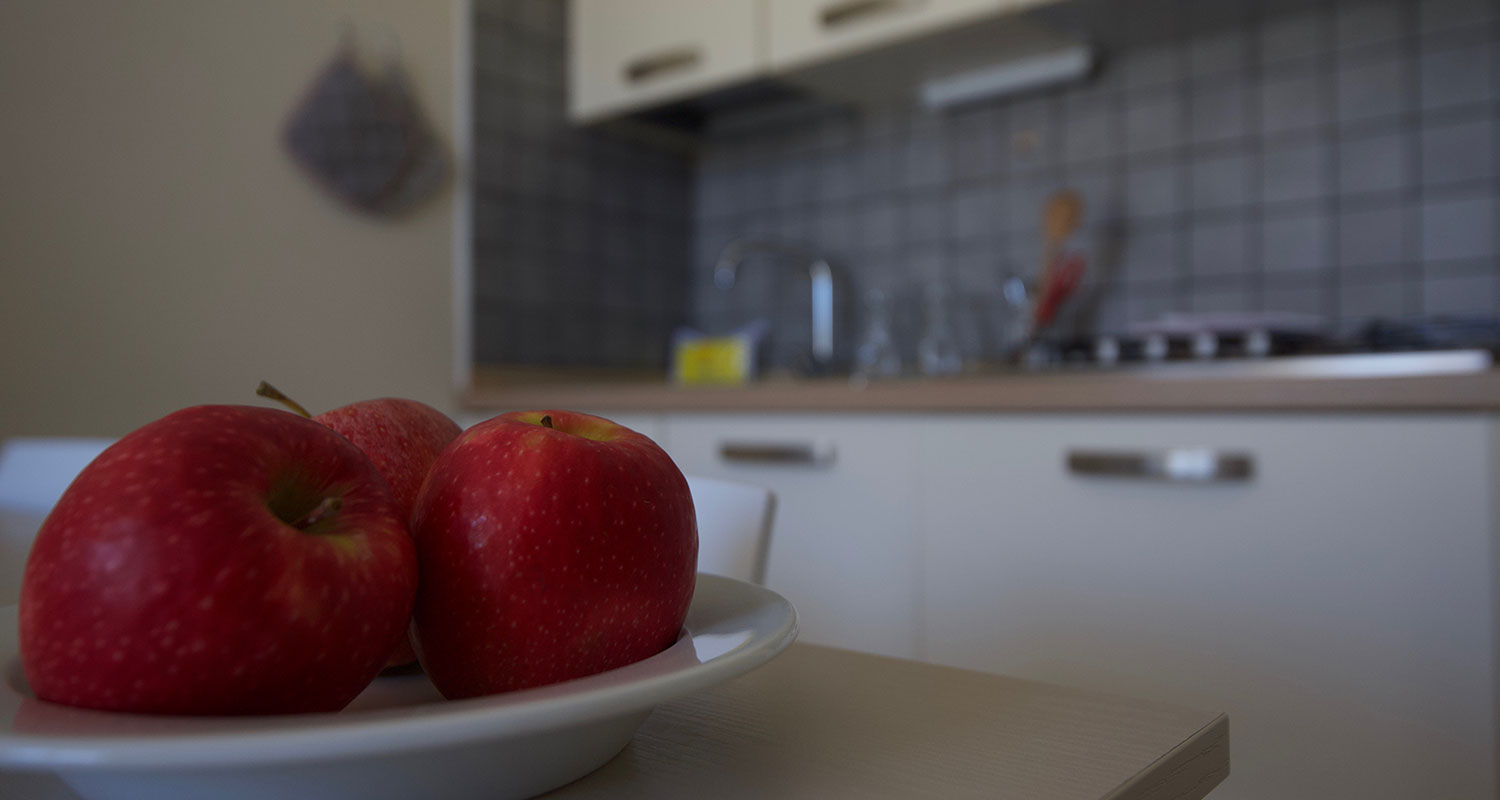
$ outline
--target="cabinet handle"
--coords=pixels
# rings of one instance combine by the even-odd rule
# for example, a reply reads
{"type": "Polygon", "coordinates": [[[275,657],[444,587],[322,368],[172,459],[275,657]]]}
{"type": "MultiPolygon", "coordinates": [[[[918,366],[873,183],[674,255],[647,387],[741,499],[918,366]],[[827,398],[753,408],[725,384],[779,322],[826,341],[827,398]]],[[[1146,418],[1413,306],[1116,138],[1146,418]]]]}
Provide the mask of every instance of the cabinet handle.
{"type": "Polygon", "coordinates": [[[689,46],[639,57],[626,63],[623,72],[628,83],[640,83],[660,77],[664,75],[689,69],[698,65],[701,59],[701,54],[698,48],[689,46]]]}
{"type": "Polygon", "coordinates": [[[849,0],[824,7],[819,14],[822,27],[826,29],[839,28],[854,22],[903,10],[913,10],[920,4],[920,0],[849,0]]]}
{"type": "Polygon", "coordinates": [[[1222,452],[1199,448],[1174,448],[1155,451],[1120,451],[1080,450],[1070,451],[1067,456],[1067,469],[1076,475],[1195,483],[1248,481],[1254,477],[1254,460],[1252,454],[1237,452],[1222,452]]]}
{"type": "Polygon", "coordinates": [[[832,463],[834,456],[834,449],[831,444],[751,442],[722,442],[719,448],[721,458],[726,461],[745,463],[786,465],[817,466],[832,463]]]}

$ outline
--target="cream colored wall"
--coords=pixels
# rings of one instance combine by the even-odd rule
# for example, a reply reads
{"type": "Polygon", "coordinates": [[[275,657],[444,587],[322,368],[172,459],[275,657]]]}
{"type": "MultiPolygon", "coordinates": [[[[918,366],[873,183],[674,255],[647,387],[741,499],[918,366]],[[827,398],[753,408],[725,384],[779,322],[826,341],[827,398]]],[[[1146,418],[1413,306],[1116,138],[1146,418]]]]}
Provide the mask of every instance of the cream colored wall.
{"type": "Polygon", "coordinates": [[[454,8],[447,0],[257,0],[253,2],[186,0],[8,0],[0,5],[0,437],[21,434],[120,434],[179,407],[202,403],[258,402],[252,391],[261,378],[272,381],[315,411],[370,396],[395,395],[420,399],[452,413],[452,190],[396,222],[379,221],[344,210],[298,172],[279,147],[280,127],[306,85],[334,52],[347,19],[367,53],[382,53],[393,37],[431,122],[445,142],[452,143],[454,8]]]}

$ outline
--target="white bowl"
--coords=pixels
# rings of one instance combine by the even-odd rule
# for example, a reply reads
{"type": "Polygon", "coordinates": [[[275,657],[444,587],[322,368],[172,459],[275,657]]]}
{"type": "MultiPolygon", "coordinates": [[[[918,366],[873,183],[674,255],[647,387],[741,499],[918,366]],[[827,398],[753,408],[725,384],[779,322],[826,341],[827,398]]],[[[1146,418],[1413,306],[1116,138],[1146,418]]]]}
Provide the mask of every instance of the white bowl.
{"type": "MultiPolygon", "coordinates": [[[[684,631],[674,646],[652,658],[598,675],[536,689],[462,701],[444,701],[423,675],[379,678],[346,709],[336,714],[225,718],[163,717],[82,710],[39,701],[29,694],[20,665],[14,606],[0,613],[0,771],[52,772],[86,800],[288,798],[506,798],[531,796],[574,780],[601,766],[622,749],[656,704],[706,688],[761,666],[790,644],[796,636],[796,613],[787,601],[766,588],[701,573],[684,631]]],[[[39,786],[38,779],[12,775],[11,780],[39,786]]],[[[0,773],[0,795],[7,795],[5,774],[0,773]]]]}

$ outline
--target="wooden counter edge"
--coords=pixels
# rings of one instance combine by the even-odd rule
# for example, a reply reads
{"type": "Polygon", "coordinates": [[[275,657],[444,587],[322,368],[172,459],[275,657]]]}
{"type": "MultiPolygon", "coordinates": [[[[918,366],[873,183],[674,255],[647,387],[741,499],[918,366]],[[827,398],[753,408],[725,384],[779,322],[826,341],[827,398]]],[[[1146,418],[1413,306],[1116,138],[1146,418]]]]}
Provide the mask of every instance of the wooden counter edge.
{"type": "Polygon", "coordinates": [[[1110,794],[1103,800],[1176,800],[1205,797],[1230,775],[1229,745],[1229,722],[1227,714],[1219,713],[1216,718],[1110,794]]]}
{"type": "Polygon", "coordinates": [[[1158,377],[1101,373],[890,381],[854,388],[845,380],[771,381],[735,387],[678,387],[655,381],[590,382],[549,380],[533,373],[509,374],[502,370],[481,371],[459,401],[472,410],[508,410],[548,406],[628,412],[842,411],[855,412],[1379,412],[1500,412],[1500,371],[1411,377],[1342,378],[1158,377]]]}

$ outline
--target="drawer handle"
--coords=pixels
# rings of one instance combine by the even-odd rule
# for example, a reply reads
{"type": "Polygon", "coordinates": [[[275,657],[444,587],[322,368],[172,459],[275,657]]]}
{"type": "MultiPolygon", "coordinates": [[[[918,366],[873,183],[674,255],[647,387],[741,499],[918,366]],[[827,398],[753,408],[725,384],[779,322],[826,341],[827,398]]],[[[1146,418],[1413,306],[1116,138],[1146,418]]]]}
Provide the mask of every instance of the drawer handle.
{"type": "Polygon", "coordinates": [[[916,0],[849,0],[824,7],[820,13],[821,26],[826,29],[840,28],[852,23],[903,10],[914,10],[921,3],[916,0]]]}
{"type": "Polygon", "coordinates": [[[1246,482],[1254,477],[1254,460],[1252,454],[1236,452],[1222,452],[1199,448],[1175,448],[1157,451],[1123,451],[1077,450],[1067,453],[1067,469],[1076,475],[1194,483],[1225,482],[1246,482]]]}
{"type": "Polygon", "coordinates": [[[673,73],[689,69],[698,65],[701,59],[701,52],[695,47],[685,47],[677,49],[639,57],[627,63],[624,68],[624,76],[629,83],[640,83],[673,73]]]}
{"type": "Polygon", "coordinates": [[[821,445],[809,443],[722,442],[719,448],[721,458],[726,461],[743,463],[814,466],[832,463],[835,449],[830,445],[821,445]]]}

